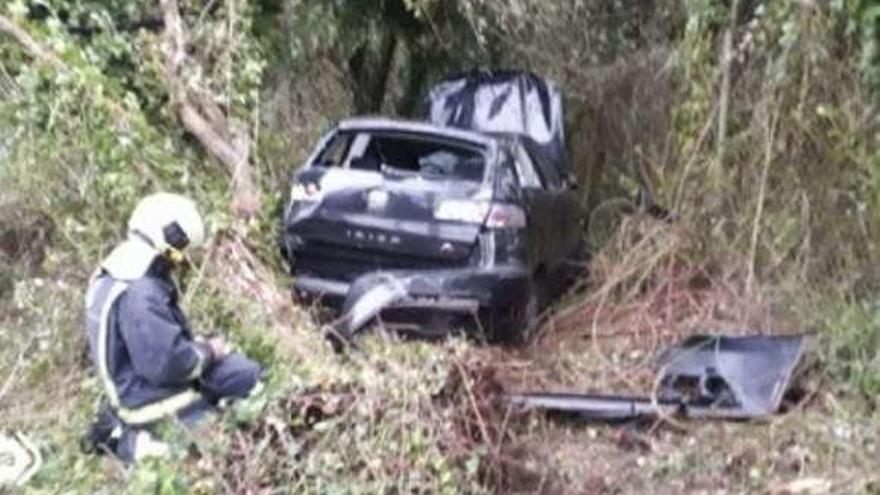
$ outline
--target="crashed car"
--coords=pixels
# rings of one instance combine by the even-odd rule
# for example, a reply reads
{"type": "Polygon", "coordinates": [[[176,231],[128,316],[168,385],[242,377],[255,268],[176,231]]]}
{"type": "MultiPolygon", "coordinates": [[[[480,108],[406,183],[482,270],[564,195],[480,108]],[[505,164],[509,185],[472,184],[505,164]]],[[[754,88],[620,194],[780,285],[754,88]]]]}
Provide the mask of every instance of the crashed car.
{"type": "Polygon", "coordinates": [[[281,248],[293,275],[295,294],[343,310],[340,332],[351,335],[377,317],[389,328],[431,334],[458,328],[476,329],[491,340],[515,340],[531,327],[545,302],[545,280],[565,267],[566,261],[580,249],[583,228],[575,186],[565,162],[560,93],[538,76],[522,73],[480,73],[447,80],[431,92],[427,122],[355,117],[341,122],[319,142],[312,155],[295,175],[283,221],[281,248]]]}

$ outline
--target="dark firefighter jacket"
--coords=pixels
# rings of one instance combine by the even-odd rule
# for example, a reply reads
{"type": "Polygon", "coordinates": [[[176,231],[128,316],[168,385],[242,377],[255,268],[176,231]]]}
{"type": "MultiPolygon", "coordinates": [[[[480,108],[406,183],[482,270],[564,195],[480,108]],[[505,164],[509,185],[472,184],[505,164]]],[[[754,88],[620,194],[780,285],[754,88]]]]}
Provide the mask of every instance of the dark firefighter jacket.
{"type": "Polygon", "coordinates": [[[110,402],[122,420],[131,424],[148,423],[177,412],[197,402],[201,397],[194,388],[196,381],[213,362],[209,346],[194,340],[186,320],[177,303],[177,290],[170,280],[153,270],[142,277],[131,281],[116,280],[104,271],[91,281],[87,295],[87,327],[90,352],[110,402]]]}

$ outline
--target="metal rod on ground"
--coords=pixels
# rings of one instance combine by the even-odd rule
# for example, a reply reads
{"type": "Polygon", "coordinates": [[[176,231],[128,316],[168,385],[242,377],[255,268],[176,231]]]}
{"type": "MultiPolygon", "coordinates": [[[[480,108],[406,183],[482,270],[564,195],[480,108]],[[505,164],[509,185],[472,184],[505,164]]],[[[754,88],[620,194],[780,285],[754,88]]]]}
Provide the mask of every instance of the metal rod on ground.
{"type": "MultiPolygon", "coordinates": [[[[652,403],[650,398],[603,395],[590,395],[559,393],[527,393],[507,395],[508,400],[513,406],[525,409],[533,409],[576,414],[584,419],[600,421],[624,421],[658,416],[658,410],[652,403]]],[[[684,406],[678,402],[669,401],[660,403],[659,407],[666,413],[673,414],[681,412],[684,406]]]]}

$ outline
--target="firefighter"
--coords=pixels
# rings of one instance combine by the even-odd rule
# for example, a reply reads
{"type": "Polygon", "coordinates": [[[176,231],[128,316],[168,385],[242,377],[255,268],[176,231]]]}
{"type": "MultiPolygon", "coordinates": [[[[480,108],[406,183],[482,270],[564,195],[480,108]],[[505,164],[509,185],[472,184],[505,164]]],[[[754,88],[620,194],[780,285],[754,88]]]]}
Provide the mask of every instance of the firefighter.
{"type": "Polygon", "coordinates": [[[142,199],[133,212],[128,224],[127,238],[104,259],[90,283],[86,297],[86,324],[91,358],[104,389],[105,397],[97,419],[84,439],[85,449],[111,453],[126,462],[133,462],[146,456],[167,454],[167,446],[153,438],[148,427],[165,418],[176,417],[188,424],[230,399],[248,397],[257,386],[262,373],[260,366],[243,355],[231,351],[224,341],[217,337],[206,339],[195,337],[178,305],[178,294],[172,275],[184,261],[184,250],[202,245],[205,237],[204,224],[194,202],[184,196],[159,192],[142,199]]]}

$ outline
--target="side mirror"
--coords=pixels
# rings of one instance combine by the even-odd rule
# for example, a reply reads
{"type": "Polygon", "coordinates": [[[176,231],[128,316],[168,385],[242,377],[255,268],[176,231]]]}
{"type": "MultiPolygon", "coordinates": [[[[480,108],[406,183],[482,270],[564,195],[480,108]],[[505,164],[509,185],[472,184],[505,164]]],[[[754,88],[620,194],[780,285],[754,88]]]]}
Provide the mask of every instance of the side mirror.
{"type": "Polygon", "coordinates": [[[578,180],[578,179],[573,173],[569,172],[566,178],[566,182],[569,189],[572,190],[578,190],[580,187],[578,180]]]}

